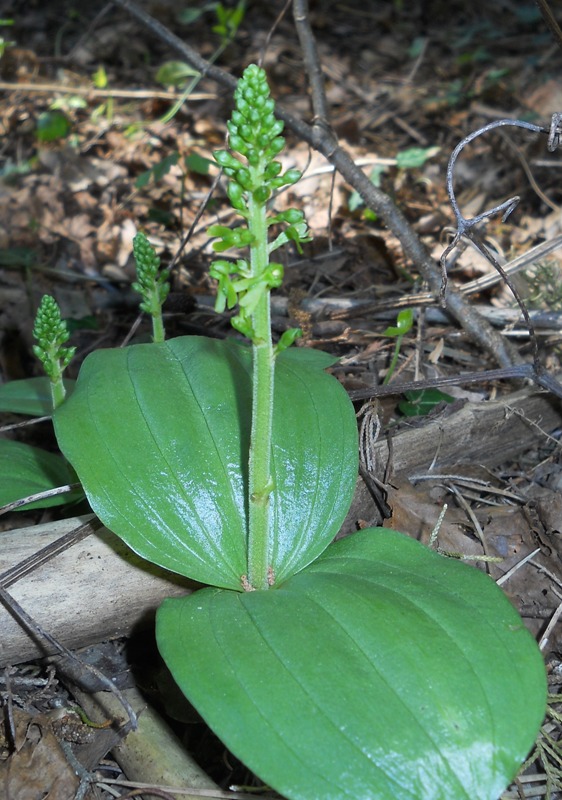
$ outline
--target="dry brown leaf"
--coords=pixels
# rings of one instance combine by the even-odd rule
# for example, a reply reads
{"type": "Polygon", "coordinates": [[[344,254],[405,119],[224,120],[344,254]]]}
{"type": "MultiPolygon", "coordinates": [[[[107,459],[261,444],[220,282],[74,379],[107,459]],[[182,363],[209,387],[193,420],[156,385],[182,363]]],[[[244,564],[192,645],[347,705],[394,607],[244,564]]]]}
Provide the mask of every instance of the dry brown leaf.
{"type": "Polygon", "coordinates": [[[63,751],[51,728],[50,722],[47,717],[40,715],[34,717],[16,708],[13,710],[16,729],[16,749],[4,762],[0,763],[0,784],[6,792],[5,796],[11,800],[73,800],[79,782],[78,778],[68,763],[63,751]]]}

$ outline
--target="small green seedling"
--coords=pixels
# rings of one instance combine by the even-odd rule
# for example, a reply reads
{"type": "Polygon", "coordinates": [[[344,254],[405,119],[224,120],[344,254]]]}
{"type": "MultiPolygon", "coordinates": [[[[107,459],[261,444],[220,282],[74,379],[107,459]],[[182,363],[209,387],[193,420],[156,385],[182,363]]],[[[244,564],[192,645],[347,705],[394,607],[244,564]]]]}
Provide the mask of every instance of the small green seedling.
{"type": "MultiPolygon", "coordinates": [[[[95,514],[143,558],[207,585],[188,596],[166,600],[157,612],[157,644],[179,687],[233,753],[281,795],[292,800],[497,800],[531,747],[544,716],[546,700],[545,670],[538,647],[509,601],[487,575],[429,549],[400,533],[380,528],[364,530],[332,543],[352,503],[358,467],[358,442],[354,407],[339,382],[325,371],[335,360],[321,352],[290,346],[298,334],[290,330],[275,344],[270,330],[270,293],[282,284],[283,268],[269,257],[280,246],[309,239],[301,212],[274,210],[276,190],[299,179],[297,171],[284,171],[277,158],[284,144],[264,71],[252,64],[238,83],[227,148],[214,155],[227,176],[229,200],[242,221],[236,228],[210,227],[220,258],[211,266],[218,283],[217,310],[233,312],[232,324],[250,343],[190,336],[92,353],[85,360],[73,393],[55,410],[54,423],[60,448],[76,470],[95,514]],[[236,250],[232,259],[221,257],[231,247],[236,250]]],[[[158,293],[158,266],[151,254],[143,302],[158,293]]]]}
{"type": "MultiPolygon", "coordinates": [[[[13,47],[16,43],[15,41],[4,38],[4,36],[0,36],[0,58],[3,56],[8,48],[13,47]]],[[[11,26],[15,23],[13,19],[2,18],[4,19],[0,19],[0,26],[11,26]]]]}
{"type": "Polygon", "coordinates": [[[395,326],[388,326],[383,333],[384,336],[391,337],[396,337],[395,347],[391,361],[385,377],[383,381],[383,386],[388,384],[396,368],[403,338],[411,329],[413,325],[413,321],[414,317],[413,310],[408,308],[400,310],[397,316],[397,321],[395,326]]]}
{"type": "MultiPolygon", "coordinates": [[[[195,21],[203,13],[208,10],[214,10],[218,21],[211,29],[220,36],[220,43],[208,61],[212,65],[233,41],[244,18],[246,7],[246,0],[240,0],[234,8],[225,7],[221,2],[207,4],[201,9],[185,9],[180,15],[180,19],[186,23],[195,21]]],[[[185,88],[182,94],[166,114],[162,117],[161,121],[164,125],[171,121],[194,90],[202,77],[201,73],[194,71],[193,76],[185,88]]],[[[177,73],[181,71],[186,75],[191,68],[182,62],[168,62],[181,66],[168,70],[168,74],[177,73]]],[[[163,74],[166,78],[166,70],[163,74]]]]}
{"type": "MultiPolygon", "coordinates": [[[[92,115],[92,119],[95,120],[103,116],[111,123],[114,115],[114,101],[113,97],[109,96],[106,101],[102,103],[93,110],[92,115]]],[[[92,75],[92,81],[95,88],[99,90],[105,90],[108,86],[108,77],[105,68],[101,64],[92,75]]]]}
{"type": "Polygon", "coordinates": [[[435,409],[435,407],[443,403],[450,403],[454,402],[454,397],[436,388],[427,388],[427,389],[407,391],[404,394],[405,399],[399,402],[398,407],[400,412],[406,417],[423,416],[428,414],[435,409]]]}

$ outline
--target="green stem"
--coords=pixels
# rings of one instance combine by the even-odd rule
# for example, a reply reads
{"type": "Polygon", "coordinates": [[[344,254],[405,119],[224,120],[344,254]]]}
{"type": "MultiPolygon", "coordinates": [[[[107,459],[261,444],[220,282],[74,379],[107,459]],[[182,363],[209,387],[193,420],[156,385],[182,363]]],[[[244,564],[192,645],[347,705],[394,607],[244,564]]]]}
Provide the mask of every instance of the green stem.
{"type": "Polygon", "coordinates": [[[159,313],[152,316],[153,338],[153,343],[161,343],[165,341],[165,330],[164,328],[161,307],[160,308],[159,313]]]}
{"type": "Polygon", "coordinates": [[[50,387],[53,407],[53,411],[57,409],[63,402],[66,396],[66,389],[65,389],[62,377],[62,369],[55,379],[50,379],[50,387]]]}
{"type": "MultiPolygon", "coordinates": [[[[255,589],[267,589],[270,584],[270,497],[273,487],[271,472],[271,456],[275,359],[272,345],[270,321],[270,298],[268,290],[263,295],[252,316],[253,335],[253,381],[252,420],[249,461],[249,518],[247,576],[249,585],[255,589]]],[[[266,208],[265,203],[258,203],[250,195],[248,225],[255,238],[251,248],[251,270],[253,276],[261,275],[268,263],[266,208]]]]}
{"type": "Polygon", "coordinates": [[[393,356],[387,372],[385,377],[383,381],[383,385],[387,385],[389,382],[395,370],[400,352],[401,344],[403,337],[402,335],[399,335],[396,340],[393,356]]]}

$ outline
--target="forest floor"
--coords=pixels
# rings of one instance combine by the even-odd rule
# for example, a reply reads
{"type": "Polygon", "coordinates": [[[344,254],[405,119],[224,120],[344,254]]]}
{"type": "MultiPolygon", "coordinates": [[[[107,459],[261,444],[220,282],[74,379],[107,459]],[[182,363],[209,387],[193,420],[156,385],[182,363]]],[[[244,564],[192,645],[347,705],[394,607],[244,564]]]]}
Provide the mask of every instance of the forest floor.
{"type": "MultiPolygon", "coordinates": [[[[140,228],[151,238],[164,266],[171,266],[172,291],[164,309],[168,336],[196,333],[222,337],[230,334],[229,315],[212,312],[215,285],[208,272],[213,253],[206,230],[210,224],[235,222],[221,186],[208,197],[217,169],[211,162],[213,150],[224,146],[232,93],[206,78],[197,81],[174,114],[170,113],[190,78],[178,77],[179,56],[122,9],[99,2],[18,0],[0,3],[3,20],[0,69],[0,383],[42,374],[31,348],[34,315],[43,293],[55,295],[78,351],[68,375],[75,378],[82,360],[93,350],[149,339],[149,323],[139,316],[131,241],[140,228]]],[[[562,52],[533,2],[315,2],[311,10],[333,131],[356,163],[394,201],[437,263],[456,228],[445,179],[451,152],[463,137],[497,119],[520,119],[548,129],[552,113],[562,111],[562,52]]],[[[371,434],[376,415],[380,439],[436,421],[442,426],[467,403],[483,405],[511,396],[523,383],[485,379],[465,385],[461,375],[501,365],[444,311],[393,233],[319,153],[288,129],[283,164],[303,170],[304,178],[278,199],[278,204],[303,209],[314,239],[303,251],[286,253],[286,281],[273,305],[275,333],[298,323],[306,346],[323,349],[341,358],[335,373],[363,411],[363,400],[376,396],[389,370],[397,340],[388,329],[403,309],[414,309],[412,327],[403,336],[390,384],[458,376],[459,381],[427,396],[420,416],[420,394],[386,394],[368,407],[371,434]]],[[[562,627],[556,624],[562,600],[562,472],[560,448],[562,417],[554,403],[553,417],[526,420],[533,435],[502,460],[493,448],[481,457],[464,458],[462,436],[446,474],[430,475],[439,450],[428,453],[424,468],[384,469],[389,519],[373,520],[426,540],[446,502],[449,506],[440,535],[444,548],[463,555],[501,558],[484,566],[496,580],[536,550],[508,591],[531,630],[541,640],[555,694],[562,674],[562,627]]],[[[494,214],[484,227],[485,239],[501,263],[524,262],[511,278],[535,317],[540,362],[553,376],[560,372],[562,315],[562,190],[557,182],[562,165],[561,155],[547,151],[547,135],[507,125],[480,137],[462,152],[455,173],[455,192],[464,217],[471,218],[517,195],[521,201],[506,221],[494,214]],[[546,256],[525,259],[532,248],[554,242],[546,256]]],[[[215,3],[147,2],[142,6],[200,54],[237,77],[248,63],[259,62],[266,69],[275,99],[286,110],[310,123],[313,114],[302,54],[290,10],[279,18],[284,2],[250,2],[230,43],[223,47],[215,3]]],[[[519,358],[532,362],[533,345],[511,291],[472,246],[459,249],[449,267],[449,280],[502,335],[519,358]]],[[[562,749],[534,765],[530,775],[504,797],[559,796],[562,749]]],[[[46,522],[69,513],[62,508],[10,513],[2,518],[4,530],[46,522]]],[[[5,434],[53,450],[55,441],[42,425],[5,434]]],[[[223,765],[212,773],[224,785],[244,781],[223,765]]],[[[5,413],[2,425],[20,419],[5,413]]]]}

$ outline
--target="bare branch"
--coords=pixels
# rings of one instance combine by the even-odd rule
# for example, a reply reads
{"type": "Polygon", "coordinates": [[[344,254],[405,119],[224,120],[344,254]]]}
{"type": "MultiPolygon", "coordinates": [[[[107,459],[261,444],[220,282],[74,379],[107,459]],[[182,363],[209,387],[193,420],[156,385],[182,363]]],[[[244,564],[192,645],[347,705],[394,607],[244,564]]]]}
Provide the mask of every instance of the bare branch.
{"type": "Polygon", "coordinates": [[[321,126],[325,129],[329,129],[329,111],[324,86],[324,80],[314,36],[311,29],[309,19],[308,0],[293,0],[293,15],[297,33],[303,54],[306,72],[309,80],[314,118],[314,124],[321,126]]]}

